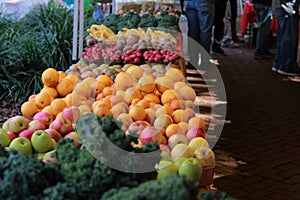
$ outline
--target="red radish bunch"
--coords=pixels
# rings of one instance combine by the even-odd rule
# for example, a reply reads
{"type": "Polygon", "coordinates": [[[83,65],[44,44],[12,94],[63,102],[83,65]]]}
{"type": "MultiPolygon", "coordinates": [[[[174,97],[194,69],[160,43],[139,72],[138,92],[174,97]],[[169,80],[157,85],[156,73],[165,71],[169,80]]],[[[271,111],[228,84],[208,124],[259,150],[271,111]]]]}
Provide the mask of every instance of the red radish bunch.
{"type": "Polygon", "coordinates": [[[115,48],[111,48],[113,49],[102,49],[102,52],[101,50],[103,60],[115,61],[119,61],[121,60],[121,56],[123,52],[122,51],[115,48]]]}
{"type": "Polygon", "coordinates": [[[121,57],[124,62],[127,63],[140,63],[141,60],[143,56],[143,54],[140,50],[136,50],[130,49],[132,50],[129,50],[123,53],[122,57],[121,57]]]}
{"type": "Polygon", "coordinates": [[[160,62],[167,63],[173,63],[179,59],[179,57],[178,53],[171,51],[170,51],[166,49],[161,49],[163,50],[151,50],[145,51],[143,55],[145,60],[146,61],[152,63],[162,63],[160,62]]]}

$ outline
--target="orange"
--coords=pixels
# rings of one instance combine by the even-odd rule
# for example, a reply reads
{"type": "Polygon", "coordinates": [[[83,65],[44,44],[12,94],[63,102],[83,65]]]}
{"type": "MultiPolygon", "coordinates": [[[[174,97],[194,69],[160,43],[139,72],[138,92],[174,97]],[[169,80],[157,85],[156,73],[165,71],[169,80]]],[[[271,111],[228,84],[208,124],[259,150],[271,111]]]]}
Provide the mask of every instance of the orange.
{"type": "Polygon", "coordinates": [[[170,107],[174,108],[173,109],[173,110],[182,109],[184,108],[184,104],[179,100],[177,99],[175,99],[170,102],[170,107]]]}
{"type": "Polygon", "coordinates": [[[91,88],[89,84],[85,82],[80,82],[76,84],[73,90],[73,92],[85,97],[89,97],[91,94],[91,88]]]}
{"type": "Polygon", "coordinates": [[[168,115],[166,114],[164,114],[159,116],[155,119],[154,123],[154,127],[160,127],[165,129],[166,128],[171,124],[173,123],[173,122],[172,118],[168,115]]]}
{"type": "Polygon", "coordinates": [[[131,103],[133,99],[138,98],[138,99],[142,99],[143,98],[143,94],[142,96],[140,89],[138,87],[134,87],[132,88],[128,88],[125,93],[125,100],[129,103],[131,103]]]}
{"type": "Polygon", "coordinates": [[[42,112],[46,112],[52,115],[52,119],[55,119],[57,114],[57,111],[54,109],[49,105],[49,106],[44,107],[42,110],[42,112]]]}
{"type": "Polygon", "coordinates": [[[189,130],[194,127],[198,127],[204,129],[202,130],[206,130],[206,124],[203,118],[199,117],[191,117],[193,118],[189,119],[188,124],[188,130],[189,130]]]}
{"type": "Polygon", "coordinates": [[[144,108],[140,106],[132,106],[129,111],[129,116],[134,120],[132,121],[144,120],[146,116],[146,112],[144,108]]]}
{"type": "Polygon", "coordinates": [[[138,104],[137,103],[142,99],[136,98],[134,98],[131,102],[132,107],[133,106],[138,104]]]}
{"type": "Polygon", "coordinates": [[[89,106],[87,105],[81,105],[79,106],[78,107],[79,111],[80,109],[80,113],[81,115],[91,112],[91,110],[89,106]]]}
{"type": "Polygon", "coordinates": [[[180,131],[183,132],[184,135],[188,130],[188,123],[186,122],[179,122],[178,124],[180,127],[180,131]]]}
{"type": "Polygon", "coordinates": [[[151,93],[156,89],[156,85],[155,80],[152,76],[148,75],[141,77],[138,82],[139,86],[141,91],[145,93],[151,93]]]}
{"type": "Polygon", "coordinates": [[[67,107],[67,106],[66,102],[62,99],[55,99],[51,102],[50,106],[51,104],[51,108],[52,106],[54,110],[55,108],[58,112],[62,112],[65,107],[67,107]]]}
{"type": "Polygon", "coordinates": [[[118,74],[114,80],[115,83],[117,88],[120,90],[124,91],[133,86],[133,80],[134,78],[129,74],[125,72],[122,72],[118,73],[118,74]]]}
{"type": "Polygon", "coordinates": [[[184,86],[180,88],[179,87],[179,91],[178,89],[180,95],[183,97],[184,97],[185,100],[195,101],[196,97],[196,93],[194,89],[192,87],[188,86],[184,86]]]}
{"type": "Polygon", "coordinates": [[[115,90],[115,89],[109,86],[110,87],[105,87],[102,92],[102,93],[104,97],[114,94],[115,90]]]}
{"type": "Polygon", "coordinates": [[[59,81],[66,77],[68,75],[63,71],[58,71],[59,75],[59,81]]]}
{"type": "Polygon", "coordinates": [[[108,108],[105,104],[101,104],[96,106],[95,106],[93,110],[93,113],[97,115],[102,117],[106,117],[110,115],[111,114],[110,110],[109,106],[108,108]]]}
{"type": "Polygon", "coordinates": [[[105,98],[105,97],[102,92],[97,95],[95,100],[97,101],[103,98],[105,98]]]}
{"type": "Polygon", "coordinates": [[[173,89],[174,85],[174,81],[168,77],[166,76],[161,76],[163,77],[159,77],[155,79],[155,81],[157,84],[157,90],[162,93],[166,90],[171,89],[173,89]]]}
{"type": "Polygon", "coordinates": [[[76,76],[72,74],[68,75],[63,79],[68,79],[72,81],[74,86],[79,82],[80,82],[80,79],[76,76]]]}
{"type": "Polygon", "coordinates": [[[56,89],[61,97],[64,97],[72,92],[74,88],[74,84],[72,80],[67,78],[67,77],[63,79],[59,81],[59,82],[56,87],[56,89]]]}
{"type": "Polygon", "coordinates": [[[29,95],[28,101],[30,101],[34,102],[35,100],[36,95],[34,94],[30,96],[29,95]]]}
{"type": "Polygon", "coordinates": [[[93,96],[94,97],[95,97],[100,93],[102,92],[105,87],[105,84],[103,82],[97,81],[95,83],[94,81],[91,85],[91,92],[93,96]]]}
{"type": "Polygon", "coordinates": [[[127,73],[133,77],[138,80],[143,76],[143,72],[145,72],[139,67],[141,66],[133,65],[129,67],[126,71],[127,73]]]}
{"type": "Polygon", "coordinates": [[[50,95],[46,94],[48,93],[40,92],[42,93],[37,94],[35,98],[35,103],[37,106],[37,107],[42,109],[43,108],[49,105],[50,105],[51,101],[51,99],[50,95]]]}
{"type": "Polygon", "coordinates": [[[24,102],[21,106],[21,111],[22,115],[29,117],[33,117],[35,113],[36,114],[38,112],[38,108],[36,104],[32,101],[28,101],[24,102]]]}
{"type": "Polygon", "coordinates": [[[112,107],[111,100],[107,98],[103,98],[99,100],[99,104],[103,104],[110,108],[112,107]]]}
{"type": "Polygon", "coordinates": [[[171,79],[176,83],[176,82],[183,81],[185,78],[181,70],[176,68],[171,68],[167,70],[165,74],[165,76],[169,77],[171,79]]]}
{"type": "Polygon", "coordinates": [[[185,111],[187,114],[189,119],[195,116],[195,111],[194,110],[190,108],[186,108],[185,111]]]}
{"type": "Polygon", "coordinates": [[[59,74],[57,70],[53,68],[49,68],[45,70],[42,74],[42,81],[44,85],[51,87],[55,87],[59,81],[59,74]]]}
{"type": "Polygon", "coordinates": [[[194,109],[195,107],[194,102],[190,100],[186,100],[185,103],[185,108],[189,108],[194,109]]]}
{"type": "Polygon", "coordinates": [[[179,125],[177,124],[169,124],[171,125],[167,126],[166,131],[166,136],[169,137],[172,135],[179,133],[183,134],[183,132],[181,130],[179,125]]]}
{"type": "Polygon", "coordinates": [[[172,89],[168,89],[170,90],[166,90],[162,93],[161,98],[161,103],[164,104],[169,103],[174,100],[178,98],[175,91],[172,89]]]}
{"type": "Polygon", "coordinates": [[[146,121],[150,123],[154,122],[155,118],[155,109],[153,108],[147,108],[146,110],[145,108],[146,114],[145,122],[146,121]]]}
{"type": "Polygon", "coordinates": [[[56,89],[52,87],[47,87],[49,86],[44,85],[43,89],[39,92],[44,92],[51,96],[51,97],[56,98],[58,95],[58,93],[56,89]]]}
{"type": "Polygon", "coordinates": [[[175,110],[172,114],[172,116],[174,123],[185,122],[189,121],[188,120],[188,116],[186,112],[182,109],[179,109],[175,110]]]}
{"type": "Polygon", "coordinates": [[[142,98],[144,99],[148,101],[148,102],[152,102],[156,104],[160,104],[160,99],[156,94],[152,93],[148,94],[147,94],[142,98]]]}
{"type": "Polygon", "coordinates": [[[146,109],[147,108],[151,107],[150,106],[150,104],[147,100],[143,99],[141,100],[135,105],[140,106],[141,106],[146,109]]]}
{"type": "Polygon", "coordinates": [[[155,113],[155,116],[158,117],[163,114],[167,114],[167,115],[171,116],[174,110],[173,109],[173,108],[165,104],[165,105],[158,108],[155,113]]]}
{"type": "Polygon", "coordinates": [[[77,106],[81,105],[81,99],[80,95],[79,95],[76,93],[71,93],[69,94],[63,99],[67,105],[68,106],[77,106]]]}
{"type": "Polygon", "coordinates": [[[101,75],[97,77],[96,80],[101,82],[104,83],[104,84],[106,87],[111,86],[113,85],[113,81],[109,76],[105,75],[101,75]]]}

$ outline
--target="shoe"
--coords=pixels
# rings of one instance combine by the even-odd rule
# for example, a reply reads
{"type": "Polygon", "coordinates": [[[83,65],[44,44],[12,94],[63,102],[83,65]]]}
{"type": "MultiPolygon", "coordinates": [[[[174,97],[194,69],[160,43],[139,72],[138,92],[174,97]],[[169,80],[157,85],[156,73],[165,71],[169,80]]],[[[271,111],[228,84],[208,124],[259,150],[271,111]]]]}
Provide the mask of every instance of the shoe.
{"type": "Polygon", "coordinates": [[[278,70],[277,72],[282,75],[293,76],[295,76],[300,75],[300,69],[297,67],[290,67],[290,69],[286,70],[288,69],[278,69],[278,70]]]}
{"type": "Polygon", "coordinates": [[[231,40],[226,40],[224,41],[223,41],[221,46],[223,47],[232,48],[239,48],[240,46],[240,45],[231,40]]]}
{"type": "Polygon", "coordinates": [[[220,55],[225,55],[225,52],[222,50],[221,45],[215,42],[214,42],[212,46],[212,51],[215,53],[222,54],[220,55]]]}
{"type": "Polygon", "coordinates": [[[279,70],[277,68],[273,66],[272,69],[272,71],[277,72],[279,70]]]}

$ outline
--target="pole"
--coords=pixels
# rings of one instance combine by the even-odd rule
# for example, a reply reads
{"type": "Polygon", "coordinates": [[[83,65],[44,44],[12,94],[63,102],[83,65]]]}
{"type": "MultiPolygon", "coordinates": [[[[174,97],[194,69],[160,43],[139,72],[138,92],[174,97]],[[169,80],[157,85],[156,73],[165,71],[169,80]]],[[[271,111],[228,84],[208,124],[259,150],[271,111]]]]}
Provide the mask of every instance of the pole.
{"type": "Polygon", "coordinates": [[[74,7],[73,24],[73,38],[72,55],[72,59],[73,61],[77,60],[78,56],[77,58],[77,48],[78,32],[78,1],[80,0],[75,0],[74,3],[74,7]]]}
{"type": "Polygon", "coordinates": [[[81,58],[82,56],[83,48],[84,26],[84,0],[80,0],[80,15],[79,30],[79,48],[78,57],[81,58]]]}

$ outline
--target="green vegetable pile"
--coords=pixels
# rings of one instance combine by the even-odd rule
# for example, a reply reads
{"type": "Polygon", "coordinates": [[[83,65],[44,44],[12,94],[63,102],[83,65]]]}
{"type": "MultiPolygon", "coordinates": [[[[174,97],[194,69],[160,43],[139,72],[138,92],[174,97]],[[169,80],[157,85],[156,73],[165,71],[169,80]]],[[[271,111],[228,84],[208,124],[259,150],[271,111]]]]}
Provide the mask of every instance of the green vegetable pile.
{"type": "Polygon", "coordinates": [[[133,29],[134,28],[140,28],[155,27],[169,30],[174,31],[180,31],[179,24],[179,18],[173,14],[169,14],[167,11],[163,11],[156,15],[146,14],[148,13],[146,13],[140,16],[139,14],[132,12],[128,12],[124,15],[123,16],[118,14],[112,14],[106,17],[103,23],[106,26],[112,30],[113,32],[118,33],[118,31],[122,31],[123,28],[133,29]]]}

